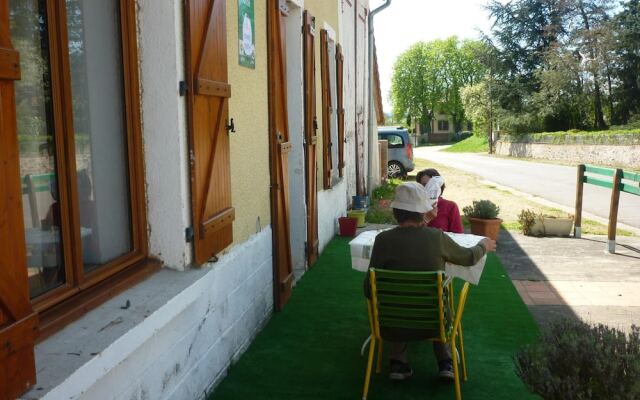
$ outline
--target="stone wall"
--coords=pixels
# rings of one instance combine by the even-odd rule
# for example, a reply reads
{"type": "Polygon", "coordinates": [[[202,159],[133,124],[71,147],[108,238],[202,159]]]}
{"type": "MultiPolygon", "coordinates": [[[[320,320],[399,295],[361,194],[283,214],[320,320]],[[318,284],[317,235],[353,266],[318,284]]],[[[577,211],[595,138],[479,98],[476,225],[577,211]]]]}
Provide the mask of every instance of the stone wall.
{"type": "Polygon", "coordinates": [[[640,135],[566,135],[562,136],[554,135],[528,135],[520,137],[501,136],[496,145],[496,153],[500,155],[551,160],[559,160],[580,163],[586,163],[626,168],[640,170],[640,135]]]}

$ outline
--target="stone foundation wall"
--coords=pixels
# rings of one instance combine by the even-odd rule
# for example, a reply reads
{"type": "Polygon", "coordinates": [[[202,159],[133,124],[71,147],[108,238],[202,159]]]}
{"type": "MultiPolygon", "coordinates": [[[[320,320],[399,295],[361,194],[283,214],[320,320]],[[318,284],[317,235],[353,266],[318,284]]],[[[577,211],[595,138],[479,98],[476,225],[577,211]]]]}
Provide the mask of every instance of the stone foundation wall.
{"type": "Polygon", "coordinates": [[[578,136],[572,137],[547,139],[528,136],[521,138],[501,137],[496,143],[496,153],[500,155],[519,157],[527,157],[537,159],[556,160],[603,165],[640,170],[640,135],[617,135],[613,137],[601,136],[594,138],[587,138],[578,136]]]}

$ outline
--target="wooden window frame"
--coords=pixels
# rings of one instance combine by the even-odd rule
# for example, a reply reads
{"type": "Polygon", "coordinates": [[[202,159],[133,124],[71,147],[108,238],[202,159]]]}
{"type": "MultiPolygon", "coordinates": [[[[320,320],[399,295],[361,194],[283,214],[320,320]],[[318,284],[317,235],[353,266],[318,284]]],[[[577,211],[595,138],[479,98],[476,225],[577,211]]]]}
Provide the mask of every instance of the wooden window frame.
{"type": "Polygon", "coordinates": [[[58,188],[61,206],[60,211],[63,263],[65,270],[65,283],[32,299],[33,308],[40,316],[40,341],[74,319],[143,279],[160,267],[161,261],[149,258],[144,183],[143,149],[140,116],[140,98],[137,44],[136,6],[134,0],[119,0],[120,14],[120,41],[123,82],[122,100],[125,120],[127,177],[129,196],[131,251],[85,274],[82,258],[79,205],[77,190],[75,143],[74,137],[70,63],[69,59],[66,14],[66,4],[62,1],[46,1],[48,41],[49,39],[54,137],[58,188]]]}

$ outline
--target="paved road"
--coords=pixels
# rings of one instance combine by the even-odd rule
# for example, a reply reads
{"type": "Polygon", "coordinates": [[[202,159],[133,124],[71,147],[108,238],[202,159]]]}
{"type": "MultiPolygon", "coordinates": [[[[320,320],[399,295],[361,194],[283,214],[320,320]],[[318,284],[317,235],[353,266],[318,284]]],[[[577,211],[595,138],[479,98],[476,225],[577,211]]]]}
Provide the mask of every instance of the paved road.
{"type": "MultiPolygon", "coordinates": [[[[569,207],[575,207],[576,173],[576,168],[565,166],[491,157],[486,155],[469,153],[448,153],[440,151],[444,146],[414,148],[414,156],[445,165],[478,175],[490,181],[569,207]]],[[[586,212],[608,219],[611,190],[591,185],[585,185],[583,208],[586,212]]],[[[618,221],[640,229],[640,197],[622,192],[620,200],[618,221]]]]}

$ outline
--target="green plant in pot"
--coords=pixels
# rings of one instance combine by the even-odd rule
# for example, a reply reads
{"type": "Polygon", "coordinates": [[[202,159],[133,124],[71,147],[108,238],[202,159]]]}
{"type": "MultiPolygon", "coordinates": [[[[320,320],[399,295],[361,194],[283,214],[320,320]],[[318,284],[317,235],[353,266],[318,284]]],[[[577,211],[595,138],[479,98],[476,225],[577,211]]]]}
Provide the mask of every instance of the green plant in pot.
{"type": "Polygon", "coordinates": [[[474,200],[472,204],[463,208],[463,212],[470,224],[472,233],[476,235],[485,236],[497,241],[502,219],[498,218],[500,208],[494,203],[489,200],[482,200],[476,201],[474,200]]]}

